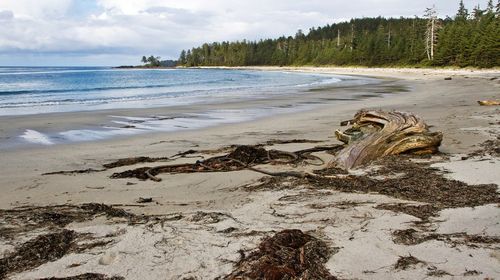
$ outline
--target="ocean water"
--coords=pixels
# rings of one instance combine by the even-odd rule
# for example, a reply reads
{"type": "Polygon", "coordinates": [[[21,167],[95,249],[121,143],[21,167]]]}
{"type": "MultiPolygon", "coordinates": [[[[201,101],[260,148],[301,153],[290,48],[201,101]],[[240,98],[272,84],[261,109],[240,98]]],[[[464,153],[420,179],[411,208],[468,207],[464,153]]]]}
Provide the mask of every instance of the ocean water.
{"type": "Polygon", "coordinates": [[[99,67],[0,67],[0,117],[32,115],[36,119],[38,114],[53,113],[76,112],[90,113],[94,110],[166,107],[161,115],[141,115],[140,111],[131,110],[117,115],[110,110],[105,120],[79,127],[71,124],[70,120],[63,120],[64,126],[16,127],[16,135],[10,135],[0,126],[0,148],[22,147],[26,145],[51,145],[76,142],[95,141],[155,132],[169,132],[202,128],[224,124],[248,121],[273,115],[312,109],[312,104],[296,104],[292,106],[288,104],[269,105],[264,99],[282,95],[307,94],[308,90],[320,87],[337,85],[344,86],[374,83],[374,79],[329,75],[291,72],[213,69],[118,69],[99,67]],[[234,108],[216,105],[257,99],[262,99],[259,105],[234,108]],[[167,109],[172,107],[191,108],[191,105],[197,105],[198,110],[191,112],[167,109]],[[211,104],[210,109],[204,110],[203,104],[211,104]]]}
{"type": "Polygon", "coordinates": [[[98,68],[92,67],[0,67],[0,116],[82,111],[123,108],[141,108],[171,106],[202,103],[207,102],[211,103],[226,102],[231,99],[244,99],[265,98],[271,95],[298,92],[302,88],[317,85],[337,83],[342,78],[329,75],[260,71],[204,69],[159,69],[155,70],[98,68]]]}

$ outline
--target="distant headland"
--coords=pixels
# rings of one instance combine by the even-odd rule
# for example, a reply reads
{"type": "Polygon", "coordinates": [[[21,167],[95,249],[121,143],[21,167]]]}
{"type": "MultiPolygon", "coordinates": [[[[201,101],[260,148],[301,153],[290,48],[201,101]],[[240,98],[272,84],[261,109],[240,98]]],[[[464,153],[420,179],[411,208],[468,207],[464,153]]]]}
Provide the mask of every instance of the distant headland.
{"type": "Polygon", "coordinates": [[[152,68],[156,69],[169,68],[173,68],[177,66],[179,61],[175,60],[161,60],[161,57],[152,55],[148,57],[144,56],[141,59],[141,63],[142,61],[143,65],[124,65],[113,68],[120,69],[152,69],[152,68]]]}

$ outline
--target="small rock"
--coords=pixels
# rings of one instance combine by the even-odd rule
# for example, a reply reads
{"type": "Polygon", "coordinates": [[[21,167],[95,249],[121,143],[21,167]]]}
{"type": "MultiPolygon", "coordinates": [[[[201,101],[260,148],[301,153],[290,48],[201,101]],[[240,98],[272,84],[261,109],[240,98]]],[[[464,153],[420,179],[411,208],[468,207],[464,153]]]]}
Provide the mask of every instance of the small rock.
{"type": "Polygon", "coordinates": [[[106,252],[99,260],[99,264],[102,265],[109,265],[117,258],[117,254],[114,252],[106,252]]]}
{"type": "Polygon", "coordinates": [[[448,77],[444,78],[444,80],[452,80],[452,78],[451,77],[448,77]]]}

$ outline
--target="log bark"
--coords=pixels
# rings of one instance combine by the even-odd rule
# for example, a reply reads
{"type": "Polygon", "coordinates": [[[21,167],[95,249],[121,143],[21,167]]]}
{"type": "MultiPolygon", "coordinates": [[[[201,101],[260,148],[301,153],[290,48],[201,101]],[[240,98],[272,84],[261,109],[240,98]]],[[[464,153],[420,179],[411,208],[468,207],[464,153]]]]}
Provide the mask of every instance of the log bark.
{"type": "Polygon", "coordinates": [[[442,140],[442,132],[430,132],[428,127],[425,123],[422,118],[410,113],[394,111],[389,112],[377,110],[370,111],[362,110],[357,113],[352,122],[352,127],[342,132],[338,129],[335,133],[337,138],[347,145],[340,151],[329,165],[346,169],[355,168],[368,163],[378,158],[390,155],[395,155],[404,153],[421,154],[429,154],[437,152],[442,140]]]}
{"type": "Polygon", "coordinates": [[[478,101],[478,104],[482,106],[499,106],[500,104],[500,100],[485,100],[483,101],[478,101]]]}

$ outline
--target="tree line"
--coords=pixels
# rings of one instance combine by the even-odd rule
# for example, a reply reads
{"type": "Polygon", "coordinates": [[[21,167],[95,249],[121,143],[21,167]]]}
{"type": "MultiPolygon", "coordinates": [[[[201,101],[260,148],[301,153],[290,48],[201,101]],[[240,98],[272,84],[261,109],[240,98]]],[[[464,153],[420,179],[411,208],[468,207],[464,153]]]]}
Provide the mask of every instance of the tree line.
{"type": "Polygon", "coordinates": [[[161,60],[161,57],[152,55],[148,57],[144,56],[141,59],[141,61],[144,65],[142,67],[154,68],[161,67],[175,67],[178,63],[177,61],[173,60],[161,60]]]}
{"type": "Polygon", "coordinates": [[[306,34],[300,30],[293,36],[255,41],[218,42],[210,43],[181,52],[178,64],[186,66],[252,66],[263,65],[282,66],[305,65],[344,65],[389,66],[420,65],[430,66],[489,67],[500,66],[500,0],[495,4],[490,0],[484,10],[477,6],[470,12],[460,0],[458,12],[453,18],[447,17],[443,19],[438,18],[435,8],[427,9],[423,17],[407,18],[361,18],[310,29],[306,34]]]}

